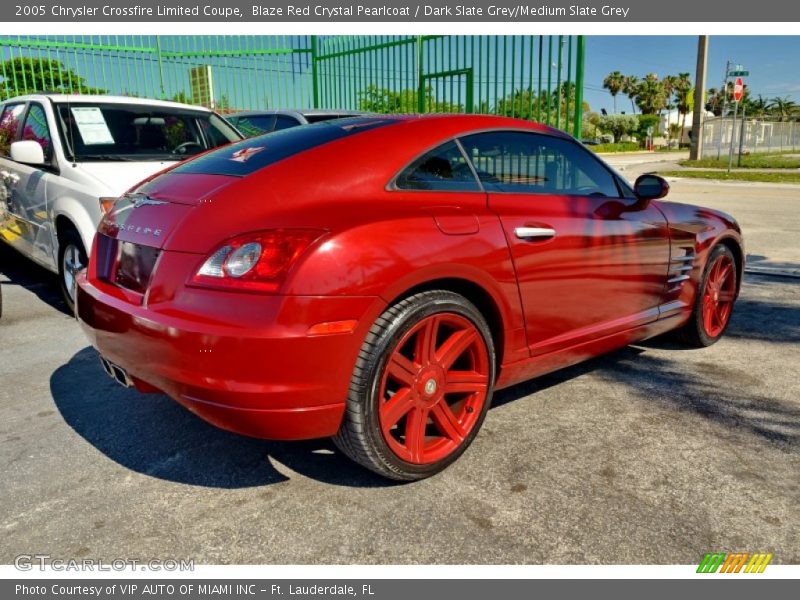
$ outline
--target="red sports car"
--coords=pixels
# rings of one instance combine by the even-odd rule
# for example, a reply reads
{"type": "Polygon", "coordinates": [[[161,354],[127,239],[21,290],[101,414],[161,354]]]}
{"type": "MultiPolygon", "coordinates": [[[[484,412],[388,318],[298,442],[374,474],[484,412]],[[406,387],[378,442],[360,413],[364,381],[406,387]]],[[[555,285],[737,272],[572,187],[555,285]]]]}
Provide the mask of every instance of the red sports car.
{"type": "Polygon", "coordinates": [[[109,375],[141,391],[164,391],[195,414],[220,427],[251,436],[285,440],[331,436],[344,453],[371,470],[393,479],[416,480],[441,471],[468,447],[485,419],[493,391],[673,329],[690,345],[707,347],[723,335],[739,290],[744,258],[740,229],[731,217],[709,209],[657,201],[668,192],[667,182],[651,174],[640,177],[633,188],[581,144],[561,131],[499,116],[433,116],[367,116],[284,130],[217,149],[152,177],[121,198],[100,224],[88,270],[79,281],[78,314],[109,375]]]}

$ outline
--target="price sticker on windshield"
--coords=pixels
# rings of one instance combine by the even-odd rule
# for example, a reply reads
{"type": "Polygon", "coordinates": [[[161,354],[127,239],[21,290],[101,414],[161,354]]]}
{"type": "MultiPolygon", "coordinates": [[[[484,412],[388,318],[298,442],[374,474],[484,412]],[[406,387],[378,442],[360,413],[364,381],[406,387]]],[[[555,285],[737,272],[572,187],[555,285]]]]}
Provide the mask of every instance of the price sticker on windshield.
{"type": "Polygon", "coordinates": [[[111,133],[100,108],[98,107],[72,107],[71,111],[74,117],[76,126],[85,145],[93,145],[114,144],[115,141],[111,133]]]}

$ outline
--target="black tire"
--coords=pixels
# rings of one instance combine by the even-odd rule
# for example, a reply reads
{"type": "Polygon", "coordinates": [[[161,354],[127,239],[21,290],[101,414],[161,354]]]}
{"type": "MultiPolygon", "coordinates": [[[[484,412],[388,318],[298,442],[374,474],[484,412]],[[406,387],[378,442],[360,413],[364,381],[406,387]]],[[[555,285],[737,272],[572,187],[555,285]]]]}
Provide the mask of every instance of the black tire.
{"type": "Polygon", "coordinates": [[[59,284],[63,298],[70,314],[75,314],[75,286],[74,279],[80,269],[85,267],[88,263],[87,254],[79,234],[74,228],[66,228],[59,233],[58,264],[59,284]],[[79,264],[75,264],[71,257],[79,257],[79,264]],[[67,261],[72,267],[65,267],[67,261]],[[66,256],[68,260],[64,261],[66,256]]]}
{"type": "Polygon", "coordinates": [[[364,342],[356,362],[347,400],[347,408],[341,428],[333,439],[336,446],[347,456],[368,469],[385,477],[400,481],[420,480],[442,471],[460,456],[475,438],[490,406],[495,376],[495,352],[490,329],[485,319],[478,309],[464,297],[449,291],[433,290],[415,294],[391,306],[375,321],[364,342]],[[403,460],[390,448],[382,434],[378,414],[380,384],[388,360],[406,334],[424,319],[439,313],[453,313],[470,321],[481,336],[475,343],[484,344],[488,358],[488,373],[485,401],[471,429],[456,448],[445,458],[429,464],[416,464],[403,460]]]}
{"type": "Polygon", "coordinates": [[[730,322],[730,315],[719,333],[713,336],[709,334],[704,326],[703,305],[704,293],[712,267],[720,257],[726,257],[734,267],[732,273],[734,289],[738,290],[738,266],[734,255],[728,247],[720,244],[713,248],[709,255],[703,274],[700,280],[691,315],[687,323],[675,332],[675,338],[680,342],[690,347],[701,348],[710,346],[717,342],[724,334],[730,322]]]}

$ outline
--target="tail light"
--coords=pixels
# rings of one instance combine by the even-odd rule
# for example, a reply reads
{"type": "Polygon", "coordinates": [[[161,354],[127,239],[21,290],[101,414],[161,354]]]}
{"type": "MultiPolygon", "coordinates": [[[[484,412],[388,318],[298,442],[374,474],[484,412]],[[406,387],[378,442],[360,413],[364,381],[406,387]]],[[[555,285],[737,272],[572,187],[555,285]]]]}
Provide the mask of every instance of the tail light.
{"type": "Polygon", "coordinates": [[[282,229],[245,234],[228,240],[212,252],[189,281],[189,285],[227,289],[237,289],[273,293],[277,291],[292,265],[310,245],[325,233],[320,230],[298,229],[282,229]]]}

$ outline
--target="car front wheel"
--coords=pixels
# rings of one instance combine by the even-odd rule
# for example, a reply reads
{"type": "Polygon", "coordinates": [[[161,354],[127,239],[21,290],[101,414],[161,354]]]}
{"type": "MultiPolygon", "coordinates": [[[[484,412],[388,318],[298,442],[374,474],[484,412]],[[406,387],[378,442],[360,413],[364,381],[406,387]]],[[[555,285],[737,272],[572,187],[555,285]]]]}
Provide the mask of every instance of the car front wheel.
{"type": "Polygon", "coordinates": [[[490,330],[480,311],[464,297],[452,292],[439,290],[418,293],[399,302],[385,311],[374,323],[362,347],[352,378],[344,421],[333,441],[346,455],[371,470],[388,478],[407,481],[422,479],[443,470],[460,456],[472,442],[481,426],[490,405],[495,373],[494,349],[490,330]]]}
{"type": "Polygon", "coordinates": [[[690,319],[678,332],[679,339],[688,345],[694,347],[707,347],[718,341],[724,333],[729,323],[737,293],[737,267],[735,258],[729,248],[723,245],[718,245],[711,251],[700,283],[690,319]]]}
{"type": "Polygon", "coordinates": [[[86,251],[79,235],[74,229],[66,229],[59,236],[59,249],[58,258],[60,287],[65,302],[70,313],[74,315],[78,272],[84,268],[88,263],[86,251]]]}

